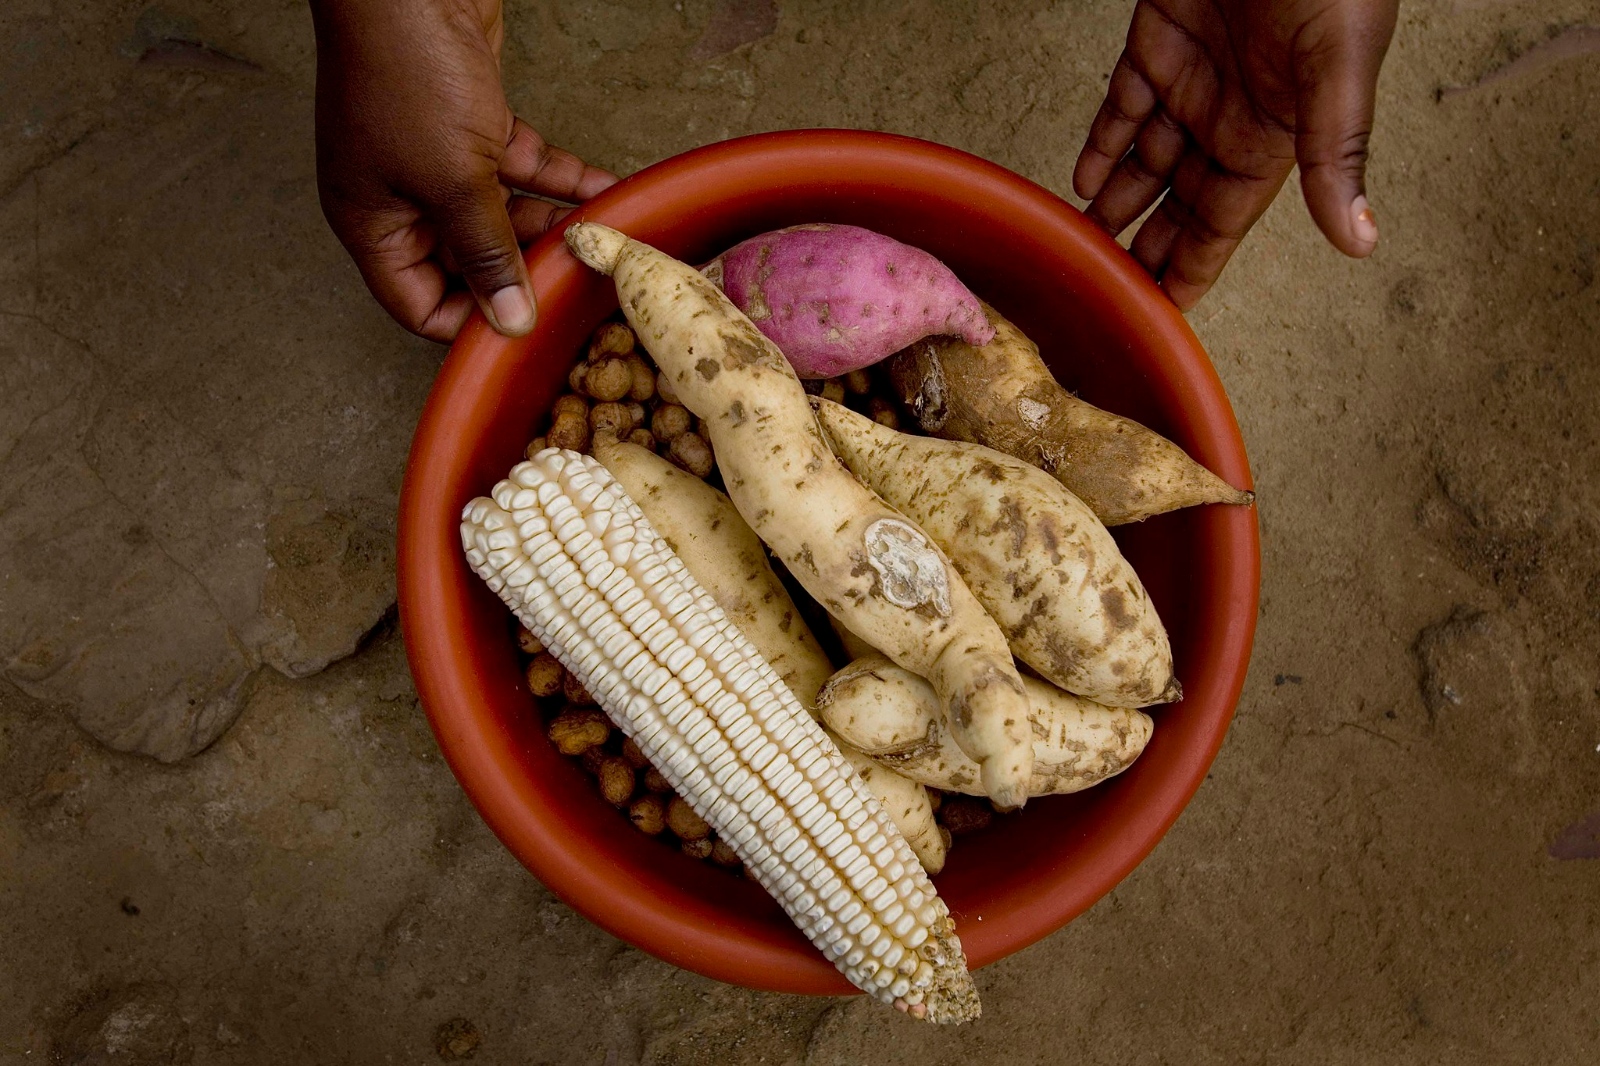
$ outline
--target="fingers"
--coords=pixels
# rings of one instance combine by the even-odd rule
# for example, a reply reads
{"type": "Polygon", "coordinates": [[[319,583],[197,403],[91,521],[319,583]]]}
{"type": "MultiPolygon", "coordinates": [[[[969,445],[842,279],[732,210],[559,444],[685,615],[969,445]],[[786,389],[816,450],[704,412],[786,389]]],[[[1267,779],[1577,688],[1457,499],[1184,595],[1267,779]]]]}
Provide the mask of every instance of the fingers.
{"type": "Polygon", "coordinates": [[[1115,167],[1128,151],[1139,131],[1157,106],[1156,92],[1136,69],[1126,49],[1114,68],[1107,90],[1107,94],[1094,119],[1074,171],[1074,189],[1080,197],[1093,200],[1098,196],[1115,167]]]}
{"type": "Polygon", "coordinates": [[[1250,176],[1223,170],[1196,147],[1186,154],[1174,173],[1171,188],[1157,209],[1141,227],[1130,248],[1133,255],[1160,282],[1176,305],[1187,311],[1211,288],[1244,236],[1274,199],[1288,172],[1287,166],[1273,176],[1250,176]]]}
{"type": "Polygon", "coordinates": [[[1189,141],[1181,126],[1163,108],[1158,108],[1139,132],[1132,151],[1122,159],[1087,209],[1087,215],[1115,236],[1142,214],[1160,195],[1184,153],[1189,141]]]}
{"type": "Polygon", "coordinates": [[[536,315],[532,290],[504,197],[503,190],[493,173],[481,173],[463,179],[433,212],[441,241],[493,328],[507,336],[521,336],[532,330],[536,315]]]}
{"type": "Polygon", "coordinates": [[[571,152],[548,145],[540,135],[520,119],[516,119],[499,168],[500,179],[507,185],[525,192],[575,203],[589,199],[617,181],[617,177],[609,172],[586,164],[571,152]]]}
{"type": "MultiPolygon", "coordinates": [[[[1329,241],[1348,256],[1364,257],[1374,250],[1378,237],[1376,221],[1365,194],[1365,173],[1379,68],[1394,28],[1394,5],[1379,4],[1376,16],[1370,23],[1331,25],[1312,38],[1295,58],[1300,88],[1296,100],[1296,156],[1300,167],[1303,196],[1314,219],[1329,241]]],[[[1371,11],[1354,16],[1372,18],[1371,11]]]]}
{"type": "Polygon", "coordinates": [[[511,221],[518,241],[523,244],[532,243],[574,210],[532,197],[518,196],[512,199],[509,210],[511,221]]]}
{"type": "Polygon", "coordinates": [[[334,204],[329,217],[380,304],[408,330],[438,342],[451,342],[477,303],[494,329],[510,337],[527,333],[536,321],[536,306],[519,245],[537,239],[572,210],[533,196],[512,195],[511,180],[537,194],[582,201],[616,181],[608,172],[585,165],[569,152],[548,148],[526,124],[517,121],[498,172],[479,166],[442,188],[376,208],[334,204]],[[459,291],[458,276],[471,291],[459,291]]]}
{"type": "Polygon", "coordinates": [[[430,225],[419,220],[390,227],[381,218],[365,219],[362,224],[389,232],[371,242],[349,232],[339,233],[356,262],[370,291],[386,312],[410,332],[443,344],[453,340],[475,305],[471,293],[451,290],[446,270],[434,256],[436,238],[430,225]]]}

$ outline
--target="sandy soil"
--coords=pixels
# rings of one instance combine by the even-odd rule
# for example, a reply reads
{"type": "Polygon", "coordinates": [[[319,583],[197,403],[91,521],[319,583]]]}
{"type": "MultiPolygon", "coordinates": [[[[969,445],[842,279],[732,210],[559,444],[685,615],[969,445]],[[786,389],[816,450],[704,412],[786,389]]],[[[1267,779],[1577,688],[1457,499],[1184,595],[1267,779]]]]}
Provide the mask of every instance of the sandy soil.
{"type": "MultiPolygon", "coordinates": [[[[651,1063],[1580,1063],[1600,1060],[1600,412],[1600,53],[1594,0],[1417,0],[1407,3],[1383,81],[1370,184],[1384,242],[1371,262],[1352,264],[1325,247],[1295,195],[1281,197],[1191,319],[1229,387],[1253,459],[1263,528],[1265,580],[1255,660],[1234,728],[1207,784],[1156,852],[1094,910],[1048,940],[978,974],[986,1018],[958,1032],[921,1027],[864,1003],[753,994],[678,971],[611,939],[553,899],[487,833],[436,754],[391,627],[393,512],[410,431],[442,354],[384,319],[319,217],[311,151],[312,39],[302,3],[12,0],[0,21],[0,696],[0,1063],[651,1063]]],[[[513,3],[504,68],[514,106],[552,139],[622,173],[714,138],[798,125],[855,125],[930,137],[985,155],[1065,194],[1071,165],[1125,30],[1129,3],[782,3],[775,30],[709,0],[513,3]]]]}

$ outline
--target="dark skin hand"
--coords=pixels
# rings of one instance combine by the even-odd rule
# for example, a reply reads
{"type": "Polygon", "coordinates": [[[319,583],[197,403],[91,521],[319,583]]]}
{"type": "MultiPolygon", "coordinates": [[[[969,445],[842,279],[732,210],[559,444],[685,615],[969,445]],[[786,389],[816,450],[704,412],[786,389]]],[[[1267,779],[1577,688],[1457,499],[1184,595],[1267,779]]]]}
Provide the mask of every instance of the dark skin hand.
{"type": "Polygon", "coordinates": [[[1138,0],[1126,43],[1074,171],[1074,190],[1091,203],[1086,213],[1115,236],[1158,200],[1160,205],[1139,228],[1130,250],[1182,310],[1192,307],[1211,287],[1244,235],[1268,207],[1297,163],[1304,197],[1316,223],[1330,242],[1347,255],[1364,258],[1377,246],[1377,224],[1366,197],[1364,175],[1378,72],[1396,23],[1398,0],[1138,0]]]}
{"type": "Polygon", "coordinates": [[[453,339],[477,303],[495,329],[509,336],[531,330],[537,313],[519,243],[534,240],[567,212],[549,200],[579,203],[614,183],[617,177],[549,144],[509,109],[501,83],[499,59],[504,32],[500,0],[311,0],[318,47],[316,114],[319,189],[324,213],[379,303],[408,330],[444,343],[453,339]]]}

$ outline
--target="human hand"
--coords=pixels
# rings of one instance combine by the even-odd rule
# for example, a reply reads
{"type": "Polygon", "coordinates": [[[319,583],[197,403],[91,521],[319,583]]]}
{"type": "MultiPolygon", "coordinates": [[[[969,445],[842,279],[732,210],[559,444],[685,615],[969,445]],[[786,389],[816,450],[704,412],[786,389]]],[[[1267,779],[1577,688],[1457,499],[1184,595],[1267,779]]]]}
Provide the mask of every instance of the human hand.
{"type": "Polygon", "coordinates": [[[475,300],[496,330],[511,336],[531,330],[537,313],[518,242],[536,238],[567,212],[544,199],[513,195],[513,190],[568,202],[582,202],[616,181],[616,177],[550,145],[508,108],[500,78],[499,56],[504,33],[500,0],[311,0],[318,45],[316,121],[319,190],[324,214],[378,301],[404,327],[431,340],[450,342],[466,320],[475,300]]]}
{"type": "Polygon", "coordinates": [[[1076,165],[1073,188],[1091,202],[1087,214],[1115,236],[1161,197],[1161,204],[1140,227],[1129,249],[1182,310],[1192,307],[1212,285],[1242,238],[1269,206],[1297,161],[1306,204],[1327,239],[1348,256],[1365,257],[1374,249],[1379,233],[1365,194],[1364,175],[1378,72],[1396,23],[1398,0],[1138,0],[1125,46],[1076,165]]]}

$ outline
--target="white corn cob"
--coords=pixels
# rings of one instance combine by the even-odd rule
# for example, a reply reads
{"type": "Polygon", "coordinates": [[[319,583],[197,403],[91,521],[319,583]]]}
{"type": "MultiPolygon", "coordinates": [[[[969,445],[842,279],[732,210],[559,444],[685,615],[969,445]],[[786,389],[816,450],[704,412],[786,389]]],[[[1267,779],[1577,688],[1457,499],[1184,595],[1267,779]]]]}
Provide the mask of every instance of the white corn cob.
{"type": "Polygon", "coordinates": [[[598,462],[573,451],[547,449],[513,468],[509,478],[464,508],[461,532],[467,560],[528,628],[581,682],[681,795],[717,831],[803,932],[853,984],[882,1001],[938,1023],[977,1018],[980,1004],[947,908],[884,810],[800,703],[650,526],[639,509],[598,462]]]}

